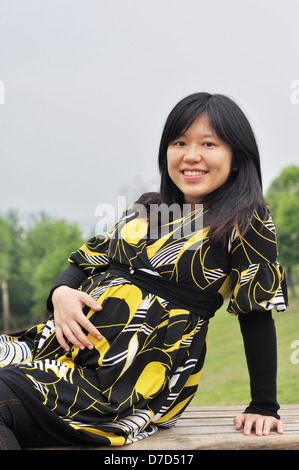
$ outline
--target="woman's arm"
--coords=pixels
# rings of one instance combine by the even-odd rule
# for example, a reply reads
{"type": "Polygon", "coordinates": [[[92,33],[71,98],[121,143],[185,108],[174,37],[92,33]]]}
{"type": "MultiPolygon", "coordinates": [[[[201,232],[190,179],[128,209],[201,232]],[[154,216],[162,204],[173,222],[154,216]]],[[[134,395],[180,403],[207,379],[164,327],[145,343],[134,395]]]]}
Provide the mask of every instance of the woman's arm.
{"type": "Polygon", "coordinates": [[[54,309],[52,298],[53,293],[55,289],[63,285],[70,287],[74,289],[78,289],[79,287],[87,277],[86,273],[81,269],[77,266],[71,263],[65,270],[60,273],[56,279],[47,299],[46,304],[47,310],[49,313],[53,313],[54,309]]]}
{"type": "Polygon", "coordinates": [[[277,428],[278,432],[282,433],[282,423],[278,414],[279,405],[276,398],[277,358],[276,333],[275,326],[271,311],[266,312],[251,312],[247,314],[239,314],[238,317],[243,338],[250,380],[251,396],[252,400],[243,414],[235,418],[235,425],[238,430],[244,425],[244,434],[250,434],[252,428],[255,428],[257,434],[268,434],[271,428],[277,428]]]}

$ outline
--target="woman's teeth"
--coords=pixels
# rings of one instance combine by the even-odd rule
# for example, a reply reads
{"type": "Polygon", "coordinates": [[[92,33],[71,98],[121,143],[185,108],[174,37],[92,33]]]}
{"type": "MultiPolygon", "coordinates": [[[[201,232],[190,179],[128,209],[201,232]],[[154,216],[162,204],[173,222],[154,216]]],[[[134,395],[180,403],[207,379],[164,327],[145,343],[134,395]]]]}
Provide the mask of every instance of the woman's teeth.
{"type": "Polygon", "coordinates": [[[189,176],[198,176],[203,175],[207,173],[206,171],[191,171],[187,170],[189,171],[184,171],[184,175],[189,176]]]}

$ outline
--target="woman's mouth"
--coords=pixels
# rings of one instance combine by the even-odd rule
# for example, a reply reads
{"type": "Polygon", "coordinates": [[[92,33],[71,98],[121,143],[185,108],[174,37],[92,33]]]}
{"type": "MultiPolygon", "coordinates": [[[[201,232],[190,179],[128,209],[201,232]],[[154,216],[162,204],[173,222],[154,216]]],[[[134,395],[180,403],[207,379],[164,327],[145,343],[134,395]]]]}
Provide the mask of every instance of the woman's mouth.
{"type": "Polygon", "coordinates": [[[183,170],[182,172],[183,176],[189,179],[190,178],[200,178],[207,174],[208,172],[209,171],[197,170],[183,170]]]}

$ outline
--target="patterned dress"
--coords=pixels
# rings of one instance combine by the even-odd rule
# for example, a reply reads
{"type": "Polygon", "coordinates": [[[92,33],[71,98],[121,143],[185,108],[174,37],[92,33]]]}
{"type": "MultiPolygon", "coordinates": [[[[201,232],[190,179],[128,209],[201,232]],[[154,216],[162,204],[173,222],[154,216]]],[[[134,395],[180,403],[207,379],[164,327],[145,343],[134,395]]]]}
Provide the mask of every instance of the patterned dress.
{"type": "Polygon", "coordinates": [[[159,427],[169,427],[174,425],[196,392],[205,357],[208,324],[215,311],[208,309],[204,315],[204,300],[211,299],[214,310],[230,295],[228,310],[231,314],[243,314],[253,310],[262,312],[271,309],[284,310],[286,306],[286,288],[283,270],[277,261],[277,246],[275,230],[271,217],[262,221],[257,212],[245,237],[241,237],[236,226],[231,235],[227,248],[209,238],[209,228],[198,228],[197,222],[201,220],[203,214],[199,211],[168,223],[158,237],[150,233],[148,220],[140,217],[133,211],[125,214],[118,224],[105,238],[95,237],[70,256],[70,263],[85,271],[87,278],[80,287],[104,307],[98,312],[86,309],[86,315],[104,336],[100,340],[90,337],[94,345],[93,350],[81,350],[71,345],[69,353],[62,349],[56,339],[53,318],[24,332],[0,337],[0,376],[21,398],[29,410],[38,414],[47,429],[52,426],[64,442],[86,442],[98,445],[120,445],[132,443],[157,431],[159,427]],[[168,295],[164,299],[160,294],[136,285],[130,276],[122,276],[110,268],[116,265],[128,268],[132,272],[144,273],[162,284],[164,280],[172,281],[174,296],[168,295]],[[198,308],[184,308],[184,299],[177,303],[175,285],[186,289],[186,306],[189,291],[198,298],[198,308]],[[188,225],[189,231],[181,230],[188,225]]]}

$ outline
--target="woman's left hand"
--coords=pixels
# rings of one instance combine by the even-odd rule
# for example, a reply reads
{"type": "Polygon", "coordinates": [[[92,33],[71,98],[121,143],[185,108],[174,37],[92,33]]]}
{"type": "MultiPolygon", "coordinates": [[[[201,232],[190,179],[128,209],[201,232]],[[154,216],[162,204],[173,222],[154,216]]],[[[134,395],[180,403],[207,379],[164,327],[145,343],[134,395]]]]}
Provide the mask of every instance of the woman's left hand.
{"type": "Polygon", "coordinates": [[[273,417],[256,414],[243,413],[235,417],[234,420],[235,428],[238,430],[244,427],[244,435],[250,435],[253,428],[255,430],[255,434],[259,436],[268,435],[271,429],[276,429],[279,434],[283,434],[283,424],[281,419],[277,419],[273,417]]]}

